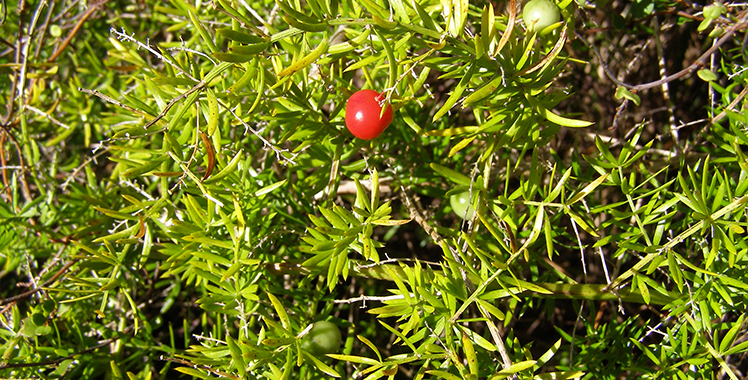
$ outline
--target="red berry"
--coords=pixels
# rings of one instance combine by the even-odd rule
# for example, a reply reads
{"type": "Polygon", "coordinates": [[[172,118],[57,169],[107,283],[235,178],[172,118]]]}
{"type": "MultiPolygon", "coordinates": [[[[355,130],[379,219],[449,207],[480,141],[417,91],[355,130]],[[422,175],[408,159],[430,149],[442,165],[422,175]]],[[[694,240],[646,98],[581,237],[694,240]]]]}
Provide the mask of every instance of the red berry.
{"type": "Polygon", "coordinates": [[[345,120],[347,129],[355,136],[361,139],[370,140],[379,136],[391,123],[393,119],[393,112],[392,107],[388,104],[384,113],[381,112],[382,108],[380,104],[383,98],[381,94],[373,90],[360,90],[352,95],[347,102],[345,120]]]}

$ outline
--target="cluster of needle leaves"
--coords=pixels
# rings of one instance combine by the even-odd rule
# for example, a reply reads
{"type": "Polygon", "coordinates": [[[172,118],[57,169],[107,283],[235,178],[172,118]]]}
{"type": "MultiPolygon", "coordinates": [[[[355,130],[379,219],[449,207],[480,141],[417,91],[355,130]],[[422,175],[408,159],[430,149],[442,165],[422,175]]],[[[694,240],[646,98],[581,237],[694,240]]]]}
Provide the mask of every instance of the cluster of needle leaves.
{"type": "Polygon", "coordinates": [[[184,378],[277,379],[616,379],[620,378],[739,379],[748,375],[748,253],[746,211],[748,200],[748,131],[745,40],[748,20],[745,4],[717,3],[703,7],[675,1],[554,1],[563,21],[531,33],[521,18],[522,1],[412,0],[269,0],[48,2],[20,0],[0,2],[0,103],[0,377],[58,379],[161,379],[184,378]],[[357,140],[344,128],[346,98],[363,87],[380,91],[396,111],[393,124],[374,141],[357,140]],[[301,343],[314,322],[325,320],[339,327],[344,341],[338,352],[322,355],[301,343]],[[466,193],[474,213],[455,214],[448,199],[466,193]]]}

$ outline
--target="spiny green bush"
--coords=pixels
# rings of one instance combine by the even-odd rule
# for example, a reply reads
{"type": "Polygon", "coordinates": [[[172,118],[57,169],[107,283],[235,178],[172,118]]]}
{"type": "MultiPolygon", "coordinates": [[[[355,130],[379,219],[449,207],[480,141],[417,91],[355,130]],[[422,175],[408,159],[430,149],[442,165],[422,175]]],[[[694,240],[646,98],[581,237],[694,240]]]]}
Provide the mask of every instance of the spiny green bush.
{"type": "Polygon", "coordinates": [[[748,372],[745,314],[748,289],[745,205],[748,201],[745,35],[748,19],[742,5],[714,4],[702,9],[682,2],[547,2],[561,21],[529,25],[522,18],[522,4],[436,0],[218,0],[209,2],[3,2],[0,67],[8,85],[0,88],[5,103],[0,140],[3,201],[0,205],[1,375],[8,378],[172,378],[293,379],[340,378],[490,379],[741,378],[748,372]],[[375,89],[394,110],[393,123],[374,141],[355,139],[344,126],[347,97],[361,89],[375,89]],[[685,58],[668,67],[669,27],[694,38],[694,45],[678,48],[685,58]],[[695,88],[689,104],[674,86],[695,88]]]}

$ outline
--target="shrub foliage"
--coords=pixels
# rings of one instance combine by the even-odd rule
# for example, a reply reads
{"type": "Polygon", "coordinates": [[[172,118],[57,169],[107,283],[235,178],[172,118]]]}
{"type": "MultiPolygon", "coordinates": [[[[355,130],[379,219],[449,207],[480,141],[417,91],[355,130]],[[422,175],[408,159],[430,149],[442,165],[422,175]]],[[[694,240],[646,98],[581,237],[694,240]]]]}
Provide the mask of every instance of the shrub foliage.
{"type": "Polygon", "coordinates": [[[0,376],[7,378],[174,378],[289,379],[344,378],[487,379],[744,378],[748,370],[746,202],[748,197],[745,36],[748,18],[744,5],[716,3],[705,7],[670,1],[555,1],[562,20],[536,32],[522,21],[522,3],[455,0],[325,0],[106,1],[2,2],[0,69],[3,73],[1,133],[0,274],[0,376]],[[381,91],[395,110],[394,123],[375,141],[356,140],[344,127],[345,103],[350,94],[365,88],[381,91]],[[342,349],[326,356],[302,343],[314,323],[325,320],[342,330],[342,349]],[[474,212],[455,215],[448,198],[465,193],[474,212]]]}

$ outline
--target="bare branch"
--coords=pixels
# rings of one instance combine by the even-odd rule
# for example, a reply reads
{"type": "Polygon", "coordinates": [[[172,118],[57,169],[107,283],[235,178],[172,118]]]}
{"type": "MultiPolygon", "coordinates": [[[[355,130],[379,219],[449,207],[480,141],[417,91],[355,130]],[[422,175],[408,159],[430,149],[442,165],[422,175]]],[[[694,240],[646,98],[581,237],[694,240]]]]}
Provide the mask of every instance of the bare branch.
{"type": "Polygon", "coordinates": [[[596,55],[609,79],[617,85],[624,87],[632,91],[637,92],[643,91],[651,88],[663,86],[665,84],[689,75],[704,65],[704,62],[709,59],[712,55],[740,29],[745,27],[748,20],[748,13],[739,21],[734,23],[727,28],[722,36],[715,42],[713,46],[704,53],[690,65],[677,73],[664,77],[659,80],[647,83],[636,85],[628,84],[617,79],[613,74],[599,52],[593,45],[577,32],[575,32],[576,37],[592,50],[596,55]]]}

